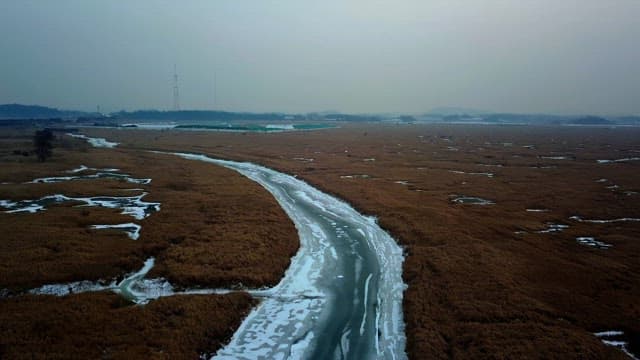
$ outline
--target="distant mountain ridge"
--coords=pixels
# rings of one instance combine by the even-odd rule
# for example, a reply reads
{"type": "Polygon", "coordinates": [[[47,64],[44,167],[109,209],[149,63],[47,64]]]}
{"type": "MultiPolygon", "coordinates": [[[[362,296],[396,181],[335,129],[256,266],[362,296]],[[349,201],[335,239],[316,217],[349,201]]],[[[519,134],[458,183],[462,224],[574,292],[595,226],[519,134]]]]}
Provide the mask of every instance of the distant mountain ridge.
{"type": "Polygon", "coordinates": [[[35,119],[58,118],[75,118],[81,116],[93,115],[90,113],[79,111],[61,110],[44,106],[34,105],[10,104],[0,105],[0,119],[35,119]]]}
{"type": "Polygon", "coordinates": [[[456,107],[437,107],[430,110],[426,115],[440,115],[444,116],[459,115],[470,115],[470,116],[490,114],[492,112],[482,110],[466,108],[456,107]]]}
{"type": "Polygon", "coordinates": [[[78,123],[91,124],[95,126],[118,126],[129,121],[168,121],[183,122],[220,121],[224,122],[247,121],[259,122],[264,121],[284,121],[299,122],[304,121],[377,122],[424,123],[477,123],[500,124],[561,125],[640,125],[640,116],[635,115],[627,116],[612,116],[604,117],[584,115],[522,114],[491,112],[453,107],[437,108],[426,114],[413,116],[398,114],[350,114],[338,112],[333,112],[298,114],[290,114],[277,112],[265,113],[238,112],[211,110],[182,110],[178,111],[148,110],[123,111],[111,113],[107,116],[94,112],[87,112],[71,110],[65,110],[37,105],[5,104],[0,106],[0,118],[4,125],[8,124],[7,120],[21,121],[31,119],[39,121],[49,119],[71,120],[78,123]]]}
{"type": "Polygon", "coordinates": [[[151,120],[174,121],[191,121],[214,120],[224,121],[245,120],[280,120],[286,117],[286,114],[278,113],[252,113],[234,112],[207,110],[190,110],[170,111],[148,110],[124,111],[109,114],[114,118],[130,120],[151,120]]]}

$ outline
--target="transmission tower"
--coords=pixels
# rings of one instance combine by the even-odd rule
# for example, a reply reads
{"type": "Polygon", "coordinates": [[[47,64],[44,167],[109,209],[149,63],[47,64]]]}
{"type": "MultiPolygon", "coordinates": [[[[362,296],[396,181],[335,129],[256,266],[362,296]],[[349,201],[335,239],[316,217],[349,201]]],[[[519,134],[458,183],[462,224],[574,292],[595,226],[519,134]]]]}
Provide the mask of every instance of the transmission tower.
{"type": "Polygon", "coordinates": [[[173,78],[174,82],[173,89],[173,110],[175,111],[179,111],[180,109],[179,93],[178,82],[178,78],[176,65],[174,63],[174,74],[173,78]]]}

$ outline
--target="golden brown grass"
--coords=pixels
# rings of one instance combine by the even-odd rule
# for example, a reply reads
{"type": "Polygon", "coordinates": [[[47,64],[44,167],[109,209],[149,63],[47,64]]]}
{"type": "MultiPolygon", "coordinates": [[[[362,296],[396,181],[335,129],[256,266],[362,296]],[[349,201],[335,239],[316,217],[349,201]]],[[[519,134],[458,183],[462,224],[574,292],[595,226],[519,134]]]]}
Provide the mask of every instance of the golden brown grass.
{"type": "Polygon", "coordinates": [[[177,296],[159,299],[145,306],[132,306],[119,296],[111,293],[85,293],[62,298],[50,296],[26,296],[0,300],[0,357],[4,359],[198,359],[201,354],[215,352],[229,337],[253,304],[253,300],[246,293],[235,293],[222,296],[216,295],[177,296]]]}
{"type": "MultiPolygon", "coordinates": [[[[39,163],[33,158],[14,154],[13,149],[30,149],[30,136],[15,132],[0,136],[0,182],[12,182],[0,185],[0,199],[34,199],[57,193],[73,196],[94,196],[98,195],[131,196],[141,192],[126,189],[141,188],[149,194],[142,200],[161,202],[161,210],[140,222],[116,210],[92,207],[75,207],[73,203],[57,204],[37,214],[0,212],[0,228],[3,232],[0,248],[0,288],[15,294],[45,284],[85,280],[111,279],[139,269],[148,256],[156,256],[156,266],[148,276],[168,278],[177,287],[248,286],[271,286],[280,280],[298,246],[297,233],[292,223],[270,194],[258,185],[233,171],[172,156],[120,149],[96,149],[87,147],[84,141],[66,137],[58,138],[53,157],[45,163],[39,163]],[[153,179],[150,185],[133,184],[118,180],[82,180],[50,184],[19,184],[40,177],[69,175],[65,172],[82,164],[97,168],[116,168],[135,177],[153,179]],[[121,231],[89,229],[92,224],[115,224],[135,221],[142,226],[140,239],[134,242],[121,231]]],[[[179,296],[161,299],[144,306],[133,306],[114,293],[77,294],[64,298],[25,295],[0,299],[0,358],[74,358],[163,359],[196,358],[203,352],[215,352],[233,333],[254,302],[247,294],[238,293],[222,296],[179,296]]]]}

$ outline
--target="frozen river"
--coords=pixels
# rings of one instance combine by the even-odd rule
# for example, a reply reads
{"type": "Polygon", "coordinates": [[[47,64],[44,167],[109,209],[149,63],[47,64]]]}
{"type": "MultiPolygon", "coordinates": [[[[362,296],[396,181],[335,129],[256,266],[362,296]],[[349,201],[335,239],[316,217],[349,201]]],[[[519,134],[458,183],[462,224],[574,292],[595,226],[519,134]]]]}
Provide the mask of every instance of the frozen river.
{"type": "Polygon", "coordinates": [[[263,301],[252,311],[232,338],[231,342],[216,354],[215,359],[377,359],[406,359],[404,327],[402,311],[402,297],[405,286],[401,278],[403,255],[401,249],[393,239],[377,225],[373,218],[363,216],[346,203],[324,193],[293,177],[255,164],[226,161],[190,154],[175,154],[184,158],[209,162],[235,170],[260,184],[274,196],[293,221],[299,233],[301,245],[284,277],[276,287],[262,291],[252,291],[252,294],[263,297],[263,301]]]}

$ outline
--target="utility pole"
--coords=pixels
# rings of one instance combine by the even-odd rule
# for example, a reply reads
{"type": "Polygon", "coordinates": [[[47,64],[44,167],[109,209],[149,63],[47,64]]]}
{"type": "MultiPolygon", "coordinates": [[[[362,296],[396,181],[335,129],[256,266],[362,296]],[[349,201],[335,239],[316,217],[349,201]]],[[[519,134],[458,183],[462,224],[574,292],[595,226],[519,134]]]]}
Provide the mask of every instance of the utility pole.
{"type": "Polygon", "coordinates": [[[174,82],[173,89],[173,110],[175,111],[179,111],[180,109],[179,93],[178,82],[177,68],[175,64],[174,65],[174,74],[173,78],[174,82]]]}
{"type": "Polygon", "coordinates": [[[214,70],[213,79],[213,100],[214,110],[217,109],[217,75],[215,71],[214,70]]]}

